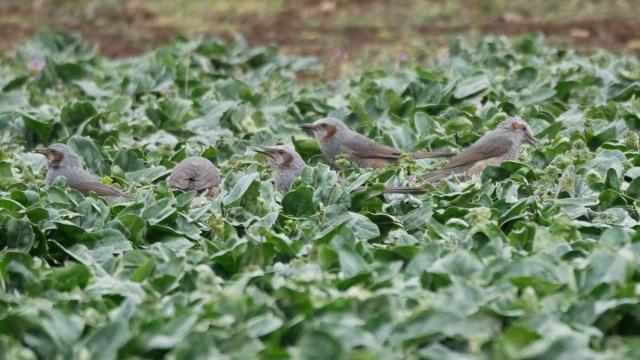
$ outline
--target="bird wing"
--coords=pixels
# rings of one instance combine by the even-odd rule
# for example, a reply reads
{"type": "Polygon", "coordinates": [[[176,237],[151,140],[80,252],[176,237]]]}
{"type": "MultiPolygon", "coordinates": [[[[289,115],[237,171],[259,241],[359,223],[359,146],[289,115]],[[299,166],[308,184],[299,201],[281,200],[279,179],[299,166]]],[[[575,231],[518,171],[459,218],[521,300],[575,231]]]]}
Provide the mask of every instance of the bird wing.
{"type": "Polygon", "coordinates": [[[502,156],[508,152],[511,147],[515,145],[513,140],[508,137],[502,137],[495,139],[492,136],[492,139],[486,138],[482,138],[472,146],[452,158],[450,162],[445,166],[441,170],[469,165],[479,161],[502,156]]]}
{"type": "Polygon", "coordinates": [[[220,182],[220,174],[216,167],[208,160],[201,157],[194,156],[184,160],[174,167],[171,174],[168,185],[172,188],[177,188],[185,191],[189,190],[190,181],[195,181],[195,190],[198,191],[218,186],[220,182]]]}
{"type": "MultiPolygon", "coordinates": [[[[400,158],[404,153],[398,150],[382,144],[377,143],[359,133],[351,138],[344,141],[341,146],[341,151],[357,157],[370,159],[373,158],[378,158],[396,160],[400,158]]],[[[420,159],[440,157],[450,157],[456,155],[455,153],[447,152],[414,152],[405,154],[415,159],[420,159]]]]}
{"type": "Polygon", "coordinates": [[[402,154],[401,152],[388,146],[377,143],[370,139],[360,134],[357,134],[342,142],[341,147],[342,152],[349,155],[361,158],[382,158],[394,160],[398,159],[402,154]]]}
{"type": "Polygon", "coordinates": [[[196,186],[196,190],[201,190],[216,187],[220,184],[220,176],[219,172],[216,167],[210,166],[206,166],[208,167],[201,168],[201,170],[195,178],[194,178],[196,186]]]}
{"type": "Polygon", "coordinates": [[[196,173],[196,168],[188,168],[183,171],[176,171],[176,168],[174,168],[171,174],[169,179],[168,184],[170,188],[180,189],[184,191],[189,191],[189,185],[191,178],[195,175],[187,173],[187,170],[192,173],[196,173]]]}
{"type": "Polygon", "coordinates": [[[80,168],[69,168],[66,177],[67,177],[66,186],[73,189],[80,191],[83,195],[88,196],[91,190],[98,195],[103,197],[107,196],[120,197],[120,196],[128,200],[132,200],[132,197],[123,193],[119,190],[103,183],[84,169],[80,168]]]}

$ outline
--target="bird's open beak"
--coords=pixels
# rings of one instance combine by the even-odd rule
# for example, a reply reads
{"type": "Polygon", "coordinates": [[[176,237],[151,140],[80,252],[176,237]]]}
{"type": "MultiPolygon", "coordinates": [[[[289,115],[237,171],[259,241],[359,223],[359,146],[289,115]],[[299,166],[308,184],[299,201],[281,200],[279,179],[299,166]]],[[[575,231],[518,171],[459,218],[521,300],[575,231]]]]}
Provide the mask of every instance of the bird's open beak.
{"type": "Polygon", "coordinates": [[[535,146],[540,144],[540,141],[536,139],[533,135],[525,134],[525,140],[530,144],[533,146],[535,146]]]}
{"type": "Polygon", "coordinates": [[[300,124],[299,127],[305,129],[315,130],[315,127],[313,123],[308,123],[306,124],[300,124]]]}
{"type": "Polygon", "coordinates": [[[272,158],[273,156],[273,150],[267,147],[263,146],[257,145],[255,149],[252,149],[252,151],[266,155],[268,157],[272,158]]]}
{"type": "Polygon", "coordinates": [[[47,148],[36,148],[32,150],[34,152],[45,155],[47,154],[48,150],[47,148]]]}

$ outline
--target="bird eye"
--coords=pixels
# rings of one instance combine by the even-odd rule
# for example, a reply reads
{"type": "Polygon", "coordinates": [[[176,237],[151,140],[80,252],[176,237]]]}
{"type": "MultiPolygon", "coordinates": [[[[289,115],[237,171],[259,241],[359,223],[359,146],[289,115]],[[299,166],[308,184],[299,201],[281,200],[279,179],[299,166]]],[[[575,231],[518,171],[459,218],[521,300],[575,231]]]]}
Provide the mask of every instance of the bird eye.
{"type": "Polygon", "coordinates": [[[57,151],[53,149],[51,149],[49,150],[51,154],[55,154],[57,151]]]}
{"type": "Polygon", "coordinates": [[[278,152],[280,155],[284,155],[285,152],[283,150],[279,150],[278,152]]]}
{"type": "Polygon", "coordinates": [[[326,128],[327,126],[327,124],[326,123],[322,123],[321,126],[321,127],[326,128]]]}

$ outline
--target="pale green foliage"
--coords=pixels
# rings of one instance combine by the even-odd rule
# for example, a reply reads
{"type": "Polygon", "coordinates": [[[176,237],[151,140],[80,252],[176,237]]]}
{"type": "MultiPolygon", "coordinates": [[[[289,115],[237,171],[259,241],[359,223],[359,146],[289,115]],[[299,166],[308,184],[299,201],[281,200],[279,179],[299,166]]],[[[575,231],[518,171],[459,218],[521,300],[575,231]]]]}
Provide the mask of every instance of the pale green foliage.
{"type": "Polygon", "coordinates": [[[640,321],[637,285],[640,255],[636,232],[640,194],[640,159],[638,152],[640,68],[637,59],[601,53],[589,59],[569,51],[543,48],[539,35],[516,39],[488,38],[471,47],[455,42],[436,68],[415,66],[369,72],[333,83],[298,84],[295,76],[318,67],[316,60],[282,55],[274,47],[249,48],[241,37],[227,44],[213,39],[179,40],[139,58],[112,62],[93,53],[81,39],[67,34],[40,32],[32,42],[3,58],[0,72],[0,292],[0,358],[33,359],[386,359],[637,358],[640,321]],[[487,167],[481,176],[432,184],[408,179],[446,164],[442,159],[408,160],[375,173],[341,163],[346,181],[326,166],[317,146],[297,126],[325,116],[336,116],[364,135],[404,150],[461,151],[509,116],[522,116],[543,144],[537,148],[524,147],[520,160],[487,167]],[[83,157],[86,169],[136,198],[131,204],[112,203],[65,188],[60,177],[51,188],[44,188],[45,158],[28,150],[55,142],[69,143],[83,157]],[[213,200],[167,189],[166,179],[175,164],[191,155],[201,155],[216,163],[223,177],[219,195],[213,200]],[[250,146],[291,143],[309,164],[284,198],[273,189],[269,166],[250,146]],[[384,186],[423,185],[431,192],[417,197],[382,193],[384,186]],[[40,59],[43,70],[27,69],[27,62],[40,59]]]}

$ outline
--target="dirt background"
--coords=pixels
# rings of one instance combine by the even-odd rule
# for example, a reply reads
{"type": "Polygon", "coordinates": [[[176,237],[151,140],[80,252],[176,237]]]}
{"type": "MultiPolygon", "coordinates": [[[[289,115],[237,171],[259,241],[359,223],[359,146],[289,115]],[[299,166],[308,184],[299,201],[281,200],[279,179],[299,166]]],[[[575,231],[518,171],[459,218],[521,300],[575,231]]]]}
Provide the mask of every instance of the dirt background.
{"type": "Polygon", "coordinates": [[[329,63],[336,59],[347,60],[365,52],[406,57],[407,48],[419,46],[445,48],[451,36],[456,35],[472,38],[487,34],[502,34],[514,36],[542,30],[549,45],[568,47],[590,52],[601,48],[640,55],[640,1],[592,1],[568,0],[564,2],[535,0],[446,0],[424,1],[384,0],[315,0],[217,0],[213,2],[188,0],[0,0],[0,51],[4,52],[29,38],[40,27],[78,31],[98,47],[104,55],[117,58],[142,54],[155,45],[169,42],[174,35],[201,33],[227,38],[241,32],[252,46],[276,41],[287,54],[314,55],[329,63]]]}

